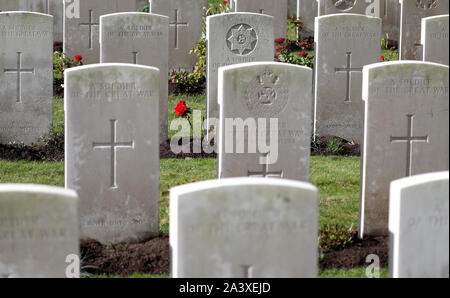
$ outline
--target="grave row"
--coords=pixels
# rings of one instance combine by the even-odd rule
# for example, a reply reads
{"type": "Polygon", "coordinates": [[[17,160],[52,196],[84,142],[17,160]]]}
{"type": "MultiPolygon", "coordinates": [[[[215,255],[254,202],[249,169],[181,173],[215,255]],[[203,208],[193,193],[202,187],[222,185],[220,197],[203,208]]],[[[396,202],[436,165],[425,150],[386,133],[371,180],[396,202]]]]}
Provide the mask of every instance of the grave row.
{"type": "MultiPolygon", "coordinates": [[[[389,200],[389,183],[400,178],[425,173],[448,170],[448,65],[409,61],[380,63],[381,19],[369,16],[345,14],[321,16],[316,19],[316,73],[309,68],[270,62],[273,58],[274,18],[268,15],[251,13],[231,13],[208,18],[208,113],[220,119],[218,140],[218,178],[239,177],[276,177],[309,182],[309,157],[312,128],[336,130],[324,133],[360,141],[363,146],[361,185],[360,238],[366,235],[384,235],[388,233],[389,200]],[[229,136],[241,142],[235,146],[255,143],[248,135],[241,139],[233,137],[240,131],[227,130],[226,119],[257,119],[256,136],[260,139],[259,123],[262,118],[270,137],[277,135],[279,147],[276,162],[271,162],[274,152],[267,151],[239,154],[227,153],[229,136]],[[276,126],[272,126],[271,119],[277,119],[276,126]],[[329,87],[333,92],[323,95],[329,87]],[[313,104],[313,89],[317,100],[313,104]],[[336,99],[326,104],[331,96],[336,99]]],[[[66,71],[65,94],[66,134],[66,188],[76,190],[80,199],[80,238],[91,238],[107,243],[143,240],[158,234],[159,164],[159,142],[167,138],[167,77],[169,30],[169,18],[153,14],[121,13],[101,16],[101,63],[76,68],[66,71]],[[159,42],[144,42],[151,37],[159,42]],[[144,45],[136,41],[139,36],[144,45]]],[[[52,18],[45,14],[6,12],[0,13],[1,43],[0,77],[1,103],[0,115],[1,139],[12,134],[18,139],[24,135],[35,141],[51,123],[51,70],[52,18]],[[27,84],[23,84],[22,77],[28,76],[27,84]]],[[[264,194],[274,194],[271,190],[258,187],[242,197],[251,199],[247,226],[268,229],[267,224],[256,220],[277,208],[289,219],[291,207],[300,221],[275,222],[273,229],[308,247],[299,246],[299,250],[310,252],[317,249],[317,244],[303,243],[303,239],[312,239],[317,230],[317,215],[300,213],[296,208],[317,202],[317,192],[309,185],[291,185],[286,181],[276,182],[298,190],[269,198],[260,211],[256,208],[264,194]],[[304,198],[298,206],[290,204],[293,198],[304,198]],[[288,231],[297,231],[294,238],[288,231]]],[[[289,276],[316,276],[315,256],[308,253],[304,264],[293,264],[292,271],[281,272],[276,268],[265,269],[263,261],[267,251],[261,251],[260,260],[250,257],[235,262],[204,259],[205,266],[221,276],[289,276]]],[[[190,224],[191,229],[199,228],[198,239],[203,239],[204,234],[227,241],[235,242],[225,231],[238,231],[241,227],[219,224],[216,231],[204,227],[203,222],[195,221],[190,224]]],[[[181,249],[179,258],[174,257],[174,276],[198,276],[208,271],[189,271],[192,249],[188,244],[186,253],[181,249]]],[[[436,18],[424,19],[423,38],[440,42],[446,37],[441,25],[433,25],[436,18]]],[[[222,218],[224,222],[237,216],[233,208],[209,207],[209,199],[204,210],[217,210],[215,219],[222,218]],[[220,215],[221,210],[230,211],[220,215]]],[[[437,224],[434,215],[422,219],[438,230],[448,228],[448,214],[442,214],[437,224]]],[[[232,206],[237,193],[230,190],[229,195],[221,198],[232,206]]],[[[185,207],[174,211],[173,219],[183,221],[179,210],[190,210],[185,207]]],[[[170,237],[188,237],[185,232],[174,230],[170,237]]],[[[231,188],[253,183],[241,178],[231,188]]],[[[424,52],[432,56],[436,46],[424,46],[424,52]]],[[[214,248],[212,256],[236,255],[227,251],[218,254],[214,248]]],[[[15,275],[12,265],[7,267],[6,276],[15,275]]],[[[248,237],[246,230],[235,237],[248,237]]],[[[180,205],[174,194],[173,206],[180,205]]],[[[212,191],[207,198],[217,197],[212,191]]]]}
{"type": "MultiPolygon", "coordinates": [[[[294,278],[315,278],[318,272],[318,251],[319,194],[317,188],[308,183],[277,179],[247,178],[235,178],[201,182],[176,187],[170,190],[170,219],[171,272],[173,278],[294,278]]],[[[34,185],[4,184],[0,187],[0,278],[25,277],[77,277],[80,273],[79,262],[78,197],[74,191],[55,187],[34,185]]],[[[390,214],[389,229],[391,236],[389,268],[391,278],[421,277],[432,278],[449,276],[449,221],[449,171],[420,175],[393,181],[390,187],[390,214]]]]}

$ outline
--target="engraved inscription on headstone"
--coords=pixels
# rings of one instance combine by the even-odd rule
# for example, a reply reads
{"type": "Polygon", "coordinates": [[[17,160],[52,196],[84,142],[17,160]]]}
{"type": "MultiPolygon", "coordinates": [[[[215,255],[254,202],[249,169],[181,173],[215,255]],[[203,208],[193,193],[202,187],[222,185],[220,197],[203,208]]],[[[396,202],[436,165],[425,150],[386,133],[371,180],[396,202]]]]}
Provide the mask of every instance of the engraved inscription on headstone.
{"type": "Polygon", "coordinates": [[[99,25],[99,23],[94,23],[94,12],[93,10],[89,10],[89,21],[86,23],[79,23],[79,26],[82,27],[87,27],[88,33],[88,47],[89,49],[93,49],[93,45],[94,33],[93,27],[98,27],[99,25]]]}
{"type": "Polygon", "coordinates": [[[238,54],[242,56],[251,53],[255,48],[258,40],[257,35],[254,29],[250,26],[246,24],[239,24],[232,27],[229,31],[227,35],[227,43],[228,47],[234,54],[238,54]]]}
{"type": "Polygon", "coordinates": [[[356,0],[333,0],[333,3],[336,8],[340,10],[345,11],[350,9],[354,7],[356,0]]]}
{"type": "Polygon", "coordinates": [[[34,72],[34,68],[22,68],[22,54],[24,53],[18,52],[17,55],[17,67],[14,69],[10,69],[6,68],[4,69],[4,73],[8,75],[9,74],[16,75],[17,77],[17,103],[21,103],[22,93],[22,74],[35,74],[34,72]]]}
{"type": "Polygon", "coordinates": [[[139,65],[120,63],[104,63],[73,68],[65,72],[65,85],[66,89],[65,106],[66,117],[65,124],[65,186],[78,192],[80,200],[81,239],[93,239],[105,244],[123,242],[136,242],[146,240],[158,234],[159,168],[159,83],[160,74],[157,68],[139,65]]]}
{"type": "Polygon", "coordinates": [[[53,111],[53,17],[42,13],[26,12],[0,12],[0,143],[19,142],[27,145],[38,142],[39,138],[49,133],[52,121],[53,111]]]}
{"type": "Polygon", "coordinates": [[[414,136],[414,124],[413,126],[414,115],[406,115],[407,119],[408,119],[407,126],[407,133],[408,135],[404,137],[397,137],[391,136],[391,143],[406,143],[406,175],[404,176],[411,176],[412,170],[411,172],[411,168],[413,160],[413,149],[412,147],[414,142],[424,142],[428,143],[429,141],[429,137],[427,136],[414,136]]]}
{"type": "Polygon", "coordinates": [[[117,120],[110,120],[110,135],[111,139],[109,143],[100,143],[94,142],[92,146],[94,150],[99,149],[106,149],[110,150],[110,155],[111,169],[110,171],[111,179],[110,188],[118,188],[116,179],[117,165],[116,158],[117,160],[117,149],[124,148],[133,149],[134,145],[134,141],[128,142],[118,142],[116,134],[117,134],[117,120]]]}
{"type": "Polygon", "coordinates": [[[335,68],[335,72],[337,73],[344,72],[346,73],[347,81],[346,86],[346,96],[344,101],[347,102],[351,102],[351,77],[351,73],[354,72],[362,72],[362,67],[360,68],[352,68],[351,59],[352,52],[348,52],[346,53],[347,57],[347,64],[345,68],[335,68]]]}
{"type": "Polygon", "coordinates": [[[449,151],[448,147],[449,137],[448,129],[449,103],[449,67],[441,64],[413,61],[397,61],[372,64],[363,67],[363,98],[365,102],[364,143],[362,147],[360,209],[359,238],[388,234],[389,198],[389,185],[391,181],[405,177],[438,171],[447,171],[449,164],[449,151]]]}
{"type": "Polygon", "coordinates": [[[207,17],[207,125],[207,136],[210,140],[216,136],[214,129],[216,121],[219,117],[218,94],[218,69],[223,66],[249,62],[264,61],[273,61],[274,51],[273,17],[264,14],[254,13],[226,13],[207,17]]]}
{"type": "Polygon", "coordinates": [[[174,37],[175,35],[174,40],[173,47],[177,49],[179,48],[179,39],[180,31],[179,33],[180,28],[186,27],[185,28],[189,27],[189,23],[181,21],[180,12],[178,9],[175,9],[174,12],[174,21],[170,23],[169,22],[170,27],[174,28],[174,33],[175,31],[174,37]]]}
{"type": "Polygon", "coordinates": [[[270,171],[269,169],[270,165],[268,161],[268,157],[269,153],[266,153],[261,156],[266,160],[266,164],[261,166],[263,167],[262,171],[258,172],[256,172],[248,171],[248,176],[251,177],[261,177],[265,178],[274,177],[283,178],[283,171],[270,171]]]}
{"type": "Polygon", "coordinates": [[[312,124],[312,72],[310,68],[274,62],[256,62],[234,65],[220,68],[219,72],[220,86],[219,94],[220,116],[218,147],[218,178],[245,177],[273,177],[303,181],[309,181],[310,165],[310,151],[312,124]],[[259,145],[268,143],[267,147],[259,145]]]}
{"type": "Polygon", "coordinates": [[[308,183],[280,179],[239,177],[239,178],[207,181],[180,186],[170,189],[170,246],[172,254],[171,271],[173,278],[313,278],[317,276],[318,232],[318,190],[308,183]]]}
{"type": "Polygon", "coordinates": [[[362,66],[378,62],[381,56],[381,50],[380,46],[382,23],[380,18],[355,14],[341,13],[316,17],[315,40],[316,44],[315,53],[315,101],[314,137],[339,137],[351,142],[361,144],[363,140],[364,106],[362,99],[362,66]]]}

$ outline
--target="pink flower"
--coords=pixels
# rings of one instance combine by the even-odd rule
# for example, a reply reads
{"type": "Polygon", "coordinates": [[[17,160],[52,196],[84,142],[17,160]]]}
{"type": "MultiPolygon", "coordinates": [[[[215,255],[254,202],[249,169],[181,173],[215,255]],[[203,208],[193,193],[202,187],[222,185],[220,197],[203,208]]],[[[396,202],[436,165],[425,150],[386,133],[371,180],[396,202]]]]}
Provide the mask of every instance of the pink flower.
{"type": "Polygon", "coordinates": [[[308,55],[309,54],[305,51],[302,51],[301,53],[300,51],[298,55],[302,57],[307,57],[308,55]]]}

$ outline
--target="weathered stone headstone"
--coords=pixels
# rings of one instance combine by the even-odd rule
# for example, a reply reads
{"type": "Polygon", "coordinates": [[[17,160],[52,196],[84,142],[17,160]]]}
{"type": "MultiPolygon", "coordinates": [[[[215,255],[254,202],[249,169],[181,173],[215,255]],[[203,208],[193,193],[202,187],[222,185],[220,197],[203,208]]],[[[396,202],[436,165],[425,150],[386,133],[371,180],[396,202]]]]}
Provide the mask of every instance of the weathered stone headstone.
{"type": "Polygon", "coordinates": [[[79,256],[78,195],[73,191],[55,187],[36,185],[12,184],[0,184],[0,278],[66,278],[66,269],[70,264],[66,262],[66,258],[71,255],[79,256]]]}
{"type": "Polygon", "coordinates": [[[265,278],[299,277],[313,278],[317,276],[318,263],[318,191],[312,184],[276,179],[248,178],[238,178],[203,182],[171,188],[170,198],[170,241],[172,256],[172,278],[265,278]]]}
{"type": "Polygon", "coordinates": [[[53,16],[30,12],[0,12],[0,131],[0,143],[19,142],[30,144],[38,141],[39,137],[48,133],[52,124],[53,104],[53,16]]]}
{"type": "Polygon", "coordinates": [[[426,61],[449,65],[449,15],[445,15],[439,16],[430,17],[422,19],[421,43],[423,50],[423,61],[426,61]]]}
{"type": "Polygon", "coordinates": [[[287,22],[286,16],[287,6],[287,0],[279,0],[275,1],[271,0],[235,0],[235,5],[234,12],[247,12],[264,14],[269,15],[274,17],[274,38],[286,38],[287,22]]]}
{"type": "Polygon", "coordinates": [[[100,64],[75,68],[66,71],[65,86],[65,110],[66,116],[65,131],[66,135],[65,144],[66,187],[77,191],[80,198],[81,237],[94,239],[103,243],[109,243],[143,241],[158,234],[159,166],[159,88],[160,75],[158,69],[141,65],[121,64],[100,64]]]}
{"type": "Polygon", "coordinates": [[[207,40],[208,46],[207,53],[208,57],[207,62],[207,125],[208,134],[213,124],[214,118],[218,120],[219,114],[218,99],[218,68],[224,66],[248,62],[269,61],[273,61],[274,51],[273,17],[268,15],[251,13],[226,13],[207,17],[207,40]]]}
{"type": "Polygon", "coordinates": [[[315,136],[337,136],[349,141],[353,141],[362,145],[363,136],[364,106],[362,99],[362,67],[367,64],[378,62],[381,56],[381,19],[364,15],[346,14],[336,14],[316,18],[315,39],[316,43],[315,68],[315,136]]]}
{"type": "Polygon", "coordinates": [[[171,17],[170,18],[169,45],[169,69],[174,70],[183,70],[192,71],[197,61],[196,56],[189,52],[195,48],[196,42],[200,40],[202,36],[203,20],[202,16],[205,7],[207,7],[207,1],[203,0],[151,0],[151,8],[150,12],[171,17]]]}
{"type": "Polygon", "coordinates": [[[316,0],[298,0],[297,13],[297,18],[302,22],[304,26],[304,30],[300,34],[302,38],[314,37],[314,25],[315,19],[318,15],[318,5],[316,0]]]}
{"type": "Polygon", "coordinates": [[[295,15],[296,17],[297,13],[297,1],[299,0],[288,0],[288,4],[287,11],[288,12],[287,16],[288,18],[293,16],[295,15]]]}
{"type": "Polygon", "coordinates": [[[325,15],[342,13],[361,14],[366,14],[367,4],[364,0],[318,0],[318,15],[321,16],[325,15]]]}
{"type": "Polygon", "coordinates": [[[76,9],[72,9],[73,5],[69,2],[64,2],[64,53],[70,58],[80,54],[83,58],[83,63],[86,64],[98,63],[100,61],[99,56],[99,16],[119,12],[136,12],[136,0],[80,0],[79,10],[80,16],[75,15],[76,9]]]}
{"type": "Polygon", "coordinates": [[[136,0],[137,2],[137,9],[139,9],[143,8],[147,6],[149,6],[149,0],[136,0]]]}
{"type": "Polygon", "coordinates": [[[0,11],[25,11],[36,12],[53,15],[54,17],[54,41],[59,42],[63,42],[63,0],[0,0],[0,11]]]}
{"type": "Polygon", "coordinates": [[[421,22],[422,18],[438,15],[449,14],[449,0],[399,0],[401,4],[401,16],[400,39],[400,60],[422,60],[422,53],[420,40],[421,36],[421,22]]]}
{"type": "Polygon", "coordinates": [[[309,181],[310,166],[310,149],[312,125],[312,72],[311,68],[273,62],[258,62],[241,64],[220,68],[219,72],[220,90],[219,88],[220,122],[218,169],[219,178],[242,177],[274,177],[304,181],[309,181]],[[261,149],[259,144],[273,144],[277,147],[268,146],[261,149]],[[244,133],[246,128],[248,132],[244,133]]]}
{"type": "Polygon", "coordinates": [[[159,94],[160,98],[159,102],[160,114],[160,141],[163,142],[168,139],[168,82],[167,77],[168,73],[169,23],[169,18],[165,16],[146,13],[135,12],[131,13],[118,13],[100,16],[100,63],[127,63],[145,65],[155,67],[160,70],[160,81],[159,94]]]}
{"type": "Polygon", "coordinates": [[[389,228],[391,240],[390,251],[390,276],[396,278],[449,278],[449,171],[446,172],[430,173],[397,180],[391,183],[390,194],[389,228]]]}
{"type": "Polygon", "coordinates": [[[389,42],[390,45],[398,45],[399,38],[400,22],[400,5],[398,0],[379,0],[379,7],[375,16],[382,18],[382,37],[389,42]]]}
{"type": "Polygon", "coordinates": [[[425,62],[408,61],[402,62],[397,61],[374,64],[364,67],[363,82],[365,109],[364,143],[363,147],[361,180],[360,218],[359,233],[360,237],[382,235],[388,234],[389,185],[391,181],[413,175],[431,172],[449,170],[449,131],[448,127],[449,115],[449,66],[425,62]]]}

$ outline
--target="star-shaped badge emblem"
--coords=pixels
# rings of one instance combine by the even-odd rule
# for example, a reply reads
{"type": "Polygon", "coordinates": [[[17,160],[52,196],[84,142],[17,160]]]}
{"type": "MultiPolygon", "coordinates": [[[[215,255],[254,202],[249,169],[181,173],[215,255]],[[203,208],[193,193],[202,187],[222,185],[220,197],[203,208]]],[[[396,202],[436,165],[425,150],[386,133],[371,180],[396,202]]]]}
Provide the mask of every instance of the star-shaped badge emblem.
{"type": "Polygon", "coordinates": [[[228,39],[228,40],[231,44],[230,48],[232,52],[233,51],[237,51],[241,56],[247,50],[251,51],[255,48],[253,43],[258,39],[253,35],[254,31],[251,27],[246,28],[244,25],[240,25],[237,29],[231,29],[231,35],[228,39]]]}

